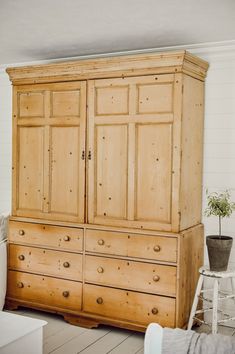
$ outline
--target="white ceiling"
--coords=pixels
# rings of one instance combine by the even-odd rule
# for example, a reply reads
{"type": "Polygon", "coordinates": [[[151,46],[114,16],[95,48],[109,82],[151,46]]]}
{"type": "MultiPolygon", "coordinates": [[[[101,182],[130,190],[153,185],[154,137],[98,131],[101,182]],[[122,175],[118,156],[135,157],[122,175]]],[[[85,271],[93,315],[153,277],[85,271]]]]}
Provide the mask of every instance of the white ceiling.
{"type": "Polygon", "coordinates": [[[235,39],[235,0],[229,0],[36,0],[0,0],[0,65],[5,64],[44,60],[110,52],[160,47],[229,40],[235,39]]]}

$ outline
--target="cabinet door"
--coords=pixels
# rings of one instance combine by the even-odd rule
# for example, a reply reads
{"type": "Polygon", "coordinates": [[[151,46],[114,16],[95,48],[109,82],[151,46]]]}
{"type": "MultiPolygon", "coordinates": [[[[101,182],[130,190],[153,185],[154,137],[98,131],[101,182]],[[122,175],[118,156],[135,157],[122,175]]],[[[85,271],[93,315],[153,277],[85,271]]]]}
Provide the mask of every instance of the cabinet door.
{"type": "Polygon", "coordinates": [[[84,222],[85,169],[85,130],[86,108],[86,82],[75,82],[73,83],[42,84],[20,87],[16,88],[14,96],[14,115],[16,119],[14,129],[15,135],[13,181],[14,185],[13,200],[13,215],[45,218],[55,220],[75,221],[84,222]]]}
{"type": "Polygon", "coordinates": [[[88,103],[89,109],[88,122],[89,136],[88,141],[90,156],[88,167],[88,217],[89,223],[134,227],[172,231],[172,225],[175,221],[172,211],[178,204],[177,194],[172,190],[178,187],[178,173],[177,164],[180,148],[179,133],[178,135],[180,116],[177,115],[175,101],[178,92],[177,87],[179,83],[174,74],[153,76],[113,79],[103,79],[89,82],[89,90],[88,103]]]}

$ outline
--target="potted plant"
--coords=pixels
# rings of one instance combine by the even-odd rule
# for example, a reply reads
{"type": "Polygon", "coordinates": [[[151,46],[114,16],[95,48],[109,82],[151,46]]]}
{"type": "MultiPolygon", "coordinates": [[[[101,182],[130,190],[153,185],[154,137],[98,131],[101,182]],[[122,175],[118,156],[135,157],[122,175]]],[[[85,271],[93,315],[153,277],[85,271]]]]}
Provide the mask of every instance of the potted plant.
{"type": "Polygon", "coordinates": [[[207,207],[205,211],[205,215],[209,217],[213,215],[218,217],[219,229],[219,235],[211,235],[206,237],[206,242],[208,251],[210,270],[215,271],[227,271],[228,262],[233,241],[233,238],[228,236],[222,235],[221,228],[221,222],[224,217],[230,217],[232,213],[235,208],[235,203],[230,201],[230,194],[228,190],[221,192],[214,192],[210,194],[206,190],[207,198],[207,207]]]}

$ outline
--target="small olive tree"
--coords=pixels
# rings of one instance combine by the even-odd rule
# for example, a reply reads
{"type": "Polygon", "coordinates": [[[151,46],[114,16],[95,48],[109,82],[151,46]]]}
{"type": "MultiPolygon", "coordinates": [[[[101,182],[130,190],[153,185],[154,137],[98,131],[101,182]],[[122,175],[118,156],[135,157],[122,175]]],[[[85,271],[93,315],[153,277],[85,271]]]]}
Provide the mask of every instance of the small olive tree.
{"type": "Polygon", "coordinates": [[[230,194],[228,190],[219,193],[219,192],[208,193],[208,190],[206,190],[207,200],[207,207],[205,210],[205,215],[209,217],[211,215],[220,217],[219,218],[219,235],[221,238],[221,222],[222,218],[226,217],[230,217],[232,213],[235,209],[235,203],[230,201],[230,194]]]}

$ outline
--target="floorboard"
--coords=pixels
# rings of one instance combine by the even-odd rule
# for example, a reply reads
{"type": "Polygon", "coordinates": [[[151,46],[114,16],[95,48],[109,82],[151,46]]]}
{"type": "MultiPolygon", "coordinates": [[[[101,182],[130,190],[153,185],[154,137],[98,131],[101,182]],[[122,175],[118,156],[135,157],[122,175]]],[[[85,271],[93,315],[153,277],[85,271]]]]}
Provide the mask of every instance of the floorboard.
{"type": "Polygon", "coordinates": [[[90,345],[90,346],[83,350],[78,353],[87,354],[101,353],[104,354],[109,353],[113,348],[119,345],[128,338],[131,334],[131,332],[123,330],[117,329],[113,329],[103,337],[97,341],[97,342],[90,345]]]}
{"type": "Polygon", "coordinates": [[[135,354],[143,347],[144,335],[145,334],[139,333],[135,333],[128,337],[128,338],[113,349],[107,353],[114,354],[135,354]]]}
{"type": "MultiPolygon", "coordinates": [[[[124,354],[144,354],[144,334],[127,330],[107,326],[103,326],[93,329],[87,329],[71,325],[64,321],[63,317],[58,315],[29,309],[20,308],[19,310],[13,311],[8,311],[10,312],[24,316],[41,319],[47,321],[48,324],[43,328],[43,354],[124,354]]],[[[235,328],[226,326],[219,326],[219,333],[230,336],[235,334],[235,328]]],[[[210,327],[203,325],[202,326],[193,328],[200,333],[210,333],[210,327]]]]}

